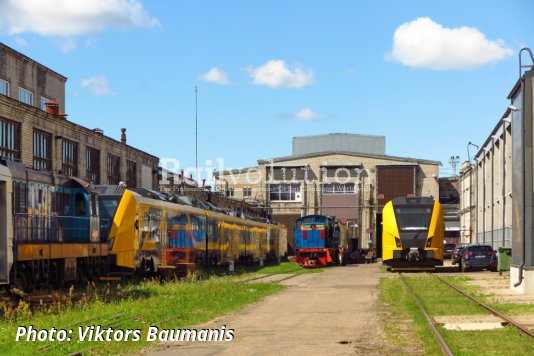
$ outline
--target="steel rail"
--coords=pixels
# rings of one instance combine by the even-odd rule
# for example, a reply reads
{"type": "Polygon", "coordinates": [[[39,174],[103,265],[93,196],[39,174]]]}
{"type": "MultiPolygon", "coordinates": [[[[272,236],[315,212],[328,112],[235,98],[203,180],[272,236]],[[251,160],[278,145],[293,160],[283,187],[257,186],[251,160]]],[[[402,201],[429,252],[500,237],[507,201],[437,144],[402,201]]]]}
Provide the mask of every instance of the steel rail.
{"type": "Polygon", "coordinates": [[[406,281],[406,280],[402,273],[399,272],[399,276],[404,284],[406,289],[418,306],[428,323],[433,333],[439,341],[440,345],[444,352],[448,356],[452,356],[454,355],[441,334],[438,329],[437,329],[433,320],[428,314],[411,288],[406,281]]]}
{"type": "Polygon", "coordinates": [[[434,277],[441,281],[443,283],[447,285],[452,288],[459,293],[465,296],[480,306],[484,308],[490,312],[494,315],[504,320],[518,329],[527,335],[534,338],[534,333],[529,330],[524,326],[516,322],[487,305],[483,303],[474,297],[465,292],[438,276],[434,275],[434,277]]]}

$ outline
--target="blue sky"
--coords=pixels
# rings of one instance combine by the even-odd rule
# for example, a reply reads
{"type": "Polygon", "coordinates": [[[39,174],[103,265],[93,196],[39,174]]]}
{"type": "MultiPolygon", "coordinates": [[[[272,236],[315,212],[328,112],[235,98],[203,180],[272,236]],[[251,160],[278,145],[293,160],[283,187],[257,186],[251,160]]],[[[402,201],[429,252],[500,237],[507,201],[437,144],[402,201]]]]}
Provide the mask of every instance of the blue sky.
{"type": "Polygon", "coordinates": [[[452,174],[449,157],[459,155],[461,161],[467,160],[467,142],[482,144],[509,104],[506,97],[518,78],[518,50],[525,46],[534,48],[534,2],[526,0],[502,1],[309,1],[272,0],[268,1],[82,0],[0,0],[0,41],[67,77],[66,110],[69,120],[90,128],[101,127],[109,137],[120,139],[120,127],[126,127],[129,144],[160,157],[178,159],[181,168],[195,167],[195,98],[194,87],[198,85],[198,157],[200,167],[208,160],[224,159],[224,169],[254,166],[258,159],[291,155],[292,137],[340,132],[386,136],[386,154],[442,161],[441,177],[452,174]]]}

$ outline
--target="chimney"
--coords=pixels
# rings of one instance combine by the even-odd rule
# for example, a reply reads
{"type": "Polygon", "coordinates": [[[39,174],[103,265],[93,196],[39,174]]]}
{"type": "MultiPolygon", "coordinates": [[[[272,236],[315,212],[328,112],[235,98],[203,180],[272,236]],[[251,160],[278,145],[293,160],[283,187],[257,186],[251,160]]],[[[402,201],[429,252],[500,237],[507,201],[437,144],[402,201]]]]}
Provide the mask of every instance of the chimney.
{"type": "Polygon", "coordinates": [[[126,128],[121,128],[121,142],[124,144],[126,144],[126,136],[125,131],[126,133],[126,128]]]}
{"type": "Polygon", "coordinates": [[[94,132],[100,135],[104,135],[104,130],[103,130],[100,128],[97,128],[93,129],[94,132]]]}
{"type": "Polygon", "coordinates": [[[46,106],[46,112],[50,114],[55,116],[59,116],[59,104],[58,102],[54,100],[50,100],[45,104],[46,106]]]}
{"type": "Polygon", "coordinates": [[[181,170],[180,179],[183,180],[184,180],[184,170],[183,169],[181,170]]]}
{"type": "Polygon", "coordinates": [[[202,179],[202,189],[206,188],[205,187],[205,183],[206,179],[202,179]]]}

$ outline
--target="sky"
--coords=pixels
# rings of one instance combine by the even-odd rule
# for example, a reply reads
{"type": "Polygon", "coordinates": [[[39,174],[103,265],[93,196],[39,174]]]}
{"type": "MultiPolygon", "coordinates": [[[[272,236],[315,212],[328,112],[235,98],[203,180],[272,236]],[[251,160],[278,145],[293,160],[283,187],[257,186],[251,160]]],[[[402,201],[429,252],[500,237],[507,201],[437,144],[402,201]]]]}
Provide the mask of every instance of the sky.
{"type": "MultiPolygon", "coordinates": [[[[196,165],[196,156],[203,176],[214,168],[229,169],[256,166],[257,160],[291,155],[292,137],[333,133],[350,133],[386,136],[386,155],[441,161],[440,176],[449,176],[455,173],[449,159],[459,155],[459,165],[477,152],[468,142],[481,146],[510,104],[507,96],[519,77],[518,53],[522,47],[534,47],[534,2],[527,0],[491,1],[416,1],[210,0],[0,0],[0,41],[68,78],[66,86],[66,111],[69,120],[89,128],[102,128],[107,136],[120,140],[120,128],[127,127],[128,144],[161,158],[167,168],[189,170],[196,165]]],[[[524,56],[523,63],[530,63],[530,58],[524,56]]]]}

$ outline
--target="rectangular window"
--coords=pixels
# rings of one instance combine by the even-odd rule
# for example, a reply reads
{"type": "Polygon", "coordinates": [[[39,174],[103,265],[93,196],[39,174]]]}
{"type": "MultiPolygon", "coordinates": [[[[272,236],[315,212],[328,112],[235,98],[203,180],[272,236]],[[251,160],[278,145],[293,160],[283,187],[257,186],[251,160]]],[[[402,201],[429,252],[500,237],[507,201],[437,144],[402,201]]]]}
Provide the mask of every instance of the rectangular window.
{"type": "Polygon", "coordinates": [[[51,100],[49,99],[41,96],[40,106],[41,110],[46,111],[46,103],[47,103],[51,100]]]}
{"type": "Polygon", "coordinates": [[[33,105],[33,94],[32,92],[25,89],[19,87],[19,101],[26,104],[31,105],[33,105]]]}
{"type": "Polygon", "coordinates": [[[251,197],[252,195],[252,188],[243,188],[243,197],[251,197]]]}
{"type": "Polygon", "coordinates": [[[322,184],[322,193],[325,194],[354,194],[355,190],[355,184],[353,183],[324,183],[326,184],[322,184]]]}
{"type": "Polygon", "coordinates": [[[7,96],[9,96],[9,83],[7,81],[0,79],[0,94],[7,96]]]}
{"type": "Polygon", "coordinates": [[[108,164],[107,168],[108,174],[108,184],[113,185],[118,185],[121,179],[120,176],[120,157],[110,154],[108,154],[108,164]]]}
{"type": "Polygon", "coordinates": [[[67,140],[63,140],[62,145],[62,174],[69,176],[78,176],[78,147],[77,143],[67,140]]]}
{"type": "Polygon", "coordinates": [[[300,184],[271,184],[269,187],[269,196],[271,201],[300,201],[300,184]]]}
{"type": "Polygon", "coordinates": [[[0,119],[0,157],[12,160],[20,160],[20,125],[19,123],[3,119],[0,119]]]}
{"type": "Polygon", "coordinates": [[[100,184],[100,151],[91,147],[87,147],[86,154],[86,179],[95,184],[100,184]]]}
{"type": "Polygon", "coordinates": [[[234,195],[234,188],[228,188],[227,191],[227,196],[229,197],[233,197],[234,195]]]}
{"type": "MultiPolygon", "coordinates": [[[[128,188],[136,188],[137,186],[137,167],[136,162],[131,161],[127,160],[127,161],[126,184],[128,188]]],[[[173,180],[173,178],[172,177],[168,178],[173,180]]]]}
{"type": "Polygon", "coordinates": [[[37,170],[43,170],[50,171],[52,166],[51,161],[52,157],[51,146],[51,134],[40,130],[34,129],[33,138],[33,168],[37,170]]]}

